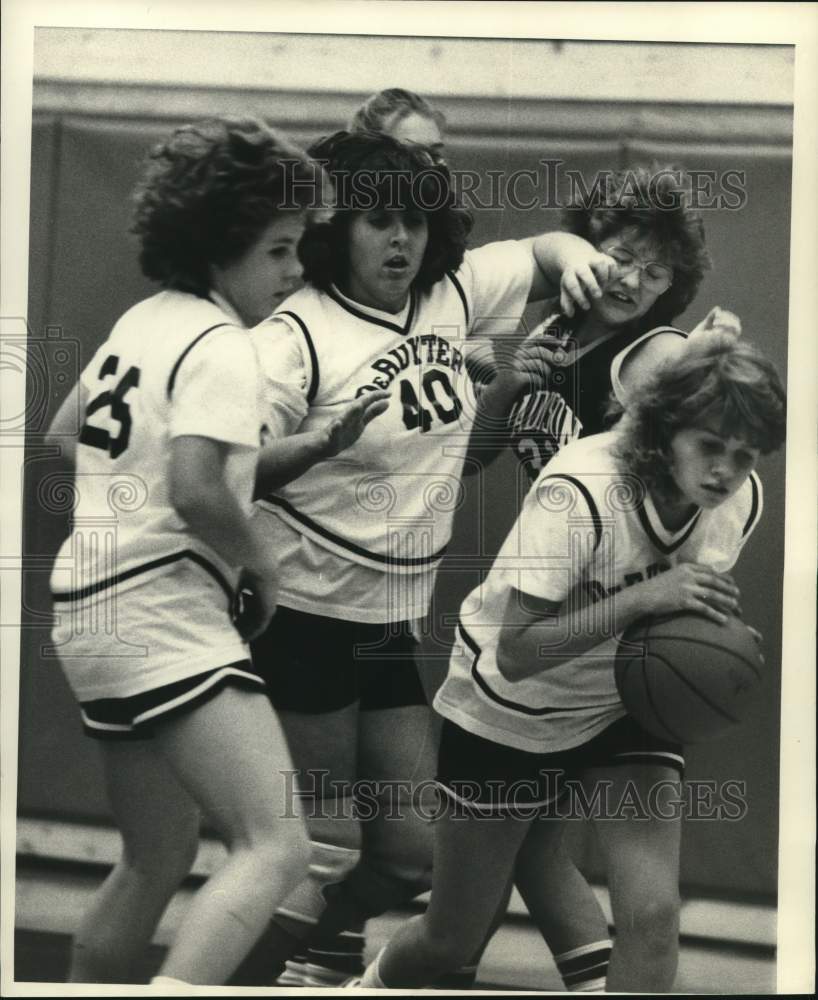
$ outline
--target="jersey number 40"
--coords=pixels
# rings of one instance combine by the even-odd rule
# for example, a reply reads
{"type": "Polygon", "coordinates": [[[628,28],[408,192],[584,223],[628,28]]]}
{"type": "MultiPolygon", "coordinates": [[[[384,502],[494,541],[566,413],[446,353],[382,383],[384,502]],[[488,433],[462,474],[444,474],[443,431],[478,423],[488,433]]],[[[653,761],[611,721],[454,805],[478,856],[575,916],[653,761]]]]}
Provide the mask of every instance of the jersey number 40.
{"type": "MultiPolygon", "coordinates": [[[[442,423],[448,424],[457,420],[462,410],[462,404],[455,393],[447,376],[439,370],[433,369],[425,372],[422,379],[423,393],[442,423]],[[439,400],[436,393],[439,385],[445,400],[439,400]],[[446,406],[447,401],[450,405],[446,406]]],[[[429,430],[433,419],[432,414],[420,401],[413,385],[408,379],[402,379],[400,385],[400,397],[403,409],[403,421],[408,430],[419,428],[423,434],[429,430]]]]}

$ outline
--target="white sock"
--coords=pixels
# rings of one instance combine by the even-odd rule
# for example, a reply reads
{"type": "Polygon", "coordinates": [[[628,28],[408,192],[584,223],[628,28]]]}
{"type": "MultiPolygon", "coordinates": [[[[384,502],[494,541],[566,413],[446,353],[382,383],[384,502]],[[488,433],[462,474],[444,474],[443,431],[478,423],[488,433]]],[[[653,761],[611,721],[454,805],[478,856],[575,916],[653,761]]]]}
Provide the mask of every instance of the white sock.
{"type": "Polygon", "coordinates": [[[360,983],[360,988],[381,989],[387,989],[387,987],[381,978],[380,973],[380,960],[386,949],[384,946],[373,961],[365,971],[360,983]]]}
{"type": "Polygon", "coordinates": [[[604,993],[605,989],[608,965],[612,948],[612,942],[606,939],[578,947],[567,952],[554,956],[555,963],[560,973],[567,990],[571,992],[596,993],[604,993]]]}

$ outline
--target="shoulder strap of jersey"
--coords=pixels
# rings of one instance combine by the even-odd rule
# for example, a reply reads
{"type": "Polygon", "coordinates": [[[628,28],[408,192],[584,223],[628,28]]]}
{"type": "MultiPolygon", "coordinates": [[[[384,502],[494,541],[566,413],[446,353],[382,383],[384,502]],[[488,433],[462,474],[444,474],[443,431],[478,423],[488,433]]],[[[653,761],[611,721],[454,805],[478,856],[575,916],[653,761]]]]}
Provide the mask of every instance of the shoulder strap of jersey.
{"type": "Polygon", "coordinates": [[[177,359],[171,371],[166,388],[166,393],[168,400],[170,400],[179,370],[184,360],[191,351],[202,339],[213,331],[219,328],[232,325],[226,322],[222,322],[213,325],[200,333],[188,344],[177,359]]]}
{"type": "Polygon", "coordinates": [[[462,302],[465,316],[465,322],[466,330],[468,330],[470,321],[470,312],[468,302],[464,288],[454,272],[446,272],[446,276],[451,282],[458,294],[462,302]]]}
{"type": "Polygon", "coordinates": [[[290,310],[285,310],[274,313],[275,317],[287,317],[296,323],[304,338],[311,363],[311,377],[307,392],[307,400],[311,405],[317,394],[319,383],[319,362],[313,339],[305,322],[298,314],[290,310]]]}
{"type": "Polygon", "coordinates": [[[569,474],[563,473],[552,473],[542,478],[537,485],[537,487],[550,480],[564,480],[569,483],[581,494],[587,505],[593,522],[595,538],[594,551],[598,548],[602,537],[602,523],[597,504],[587,486],[579,479],[569,474]]]}
{"type": "Polygon", "coordinates": [[[742,538],[746,538],[754,529],[759,522],[763,508],[763,492],[761,480],[754,471],[750,473],[749,480],[751,488],[751,502],[750,511],[742,530],[742,538]]]}

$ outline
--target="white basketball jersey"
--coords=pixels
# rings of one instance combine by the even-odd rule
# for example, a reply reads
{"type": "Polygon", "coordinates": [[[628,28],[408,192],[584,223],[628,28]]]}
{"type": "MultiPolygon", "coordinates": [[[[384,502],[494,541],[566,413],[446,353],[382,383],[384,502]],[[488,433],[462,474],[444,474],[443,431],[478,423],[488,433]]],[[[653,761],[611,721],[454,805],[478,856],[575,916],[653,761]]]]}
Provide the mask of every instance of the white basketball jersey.
{"type": "Polygon", "coordinates": [[[553,665],[548,664],[548,630],[543,626],[543,671],[514,683],[504,679],[496,665],[496,648],[510,590],[561,604],[572,594],[589,605],[671,568],[679,562],[701,562],[722,573],[730,569],[762,513],[761,480],[753,473],[734,496],[712,510],[697,509],[688,522],[676,531],[667,532],[640,481],[619,471],[614,458],[617,431],[580,439],[564,448],[550,461],[528,493],[521,514],[504,543],[485,581],[463,601],[448,675],[434,702],[436,710],[463,728],[491,740],[531,752],[558,752],[587,742],[626,712],[616,690],[613,668],[618,639],[602,609],[594,627],[608,637],[579,657],[553,665]]]}
{"type": "Polygon", "coordinates": [[[202,436],[238,446],[228,457],[227,485],[250,512],[261,423],[260,384],[256,354],[250,338],[214,302],[176,291],[163,291],[135,305],[122,316],[80,377],[88,395],[76,452],[76,500],[72,532],[59,551],[51,581],[55,601],[77,600],[116,586],[121,589],[143,579],[145,573],[158,573],[185,557],[198,563],[230,589],[236,570],[189,531],[169,501],[170,440],[181,435],[202,436]]]}
{"type": "MultiPolygon", "coordinates": [[[[462,268],[440,280],[427,294],[412,293],[404,310],[397,316],[361,306],[334,289],[324,292],[308,287],[292,295],[269,321],[254,331],[263,367],[274,396],[294,337],[300,345],[307,380],[300,397],[286,406],[299,422],[289,430],[312,431],[328,425],[354,398],[381,388],[392,392],[388,410],[367,426],[359,441],[338,455],[315,464],[307,473],[263,501],[262,506],[272,514],[270,530],[284,554],[281,577],[286,591],[288,579],[309,573],[308,558],[292,552],[293,532],[350,563],[390,576],[434,572],[449,540],[453,515],[461,500],[460,478],[475,412],[475,393],[464,360],[467,339],[476,333],[514,332],[525,305],[532,276],[531,253],[514,241],[487,246],[467,253],[462,268]]],[[[268,423],[279,427],[281,420],[271,413],[268,423]]],[[[281,400],[292,389],[279,385],[281,400]]]]}

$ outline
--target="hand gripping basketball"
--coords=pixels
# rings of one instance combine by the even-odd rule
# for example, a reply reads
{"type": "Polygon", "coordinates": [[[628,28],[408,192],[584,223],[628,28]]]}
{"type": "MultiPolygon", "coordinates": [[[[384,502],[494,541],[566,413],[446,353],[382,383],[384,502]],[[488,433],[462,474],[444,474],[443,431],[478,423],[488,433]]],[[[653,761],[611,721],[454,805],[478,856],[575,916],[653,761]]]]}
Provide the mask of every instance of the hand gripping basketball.
{"type": "Polygon", "coordinates": [[[712,738],[745,719],[761,687],[763,659],[753,631],[732,615],[722,625],[696,613],[680,612],[664,616],[639,620],[626,630],[619,645],[615,666],[617,688],[627,711],[647,730],[661,737],[683,744],[697,743],[712,738]]]}

